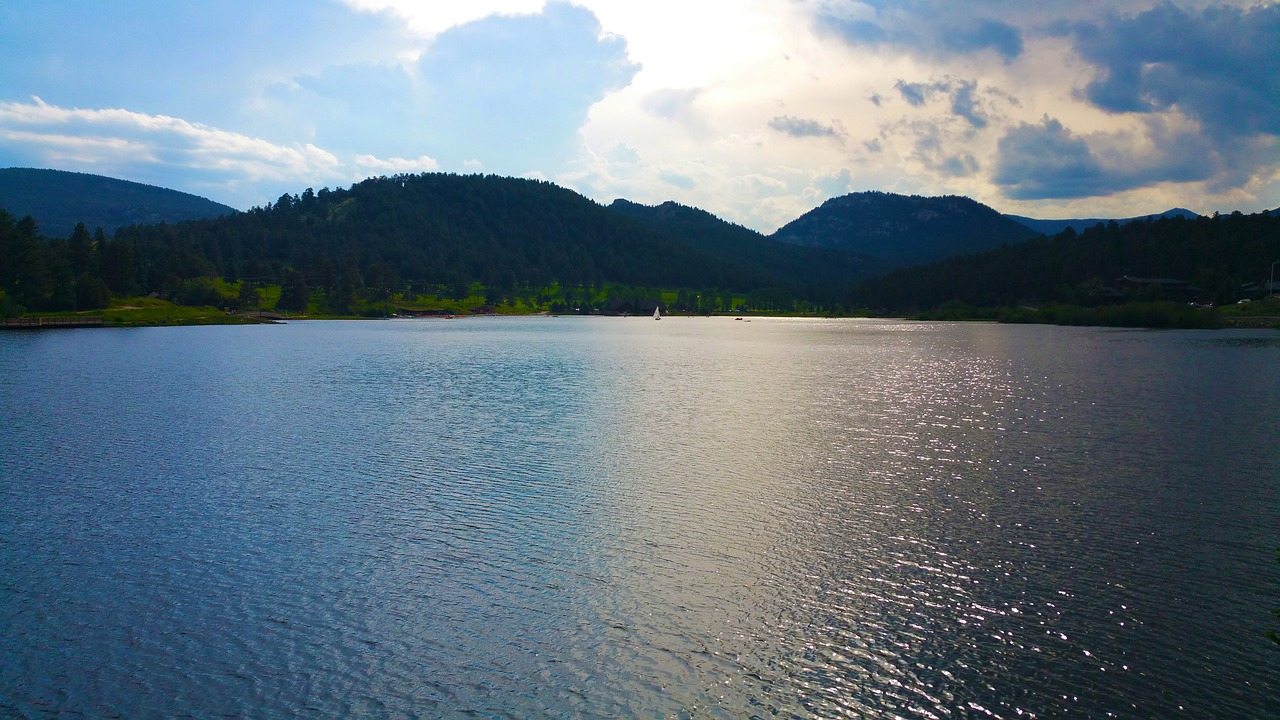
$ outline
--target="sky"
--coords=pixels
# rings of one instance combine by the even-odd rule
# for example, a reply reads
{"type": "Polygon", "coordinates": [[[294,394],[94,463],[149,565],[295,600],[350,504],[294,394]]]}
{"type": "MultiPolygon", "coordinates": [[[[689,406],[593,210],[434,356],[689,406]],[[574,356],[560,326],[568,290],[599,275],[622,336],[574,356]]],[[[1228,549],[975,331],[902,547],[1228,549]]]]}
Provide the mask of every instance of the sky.
{"type": "Polygon", "coordinates": [[[215,2],[43,0],[0,3],[0,167],[41,167],[99,174],[191,192],[243,210],[312,188],[343,188],[370,176],[433,171],[543,178],[605,204],[620,197],[647,204],[675,200],[767,234],[832,197],[867,190],[923,195],[966,195],[1004,212],[1041,218],[1131,217],[1183,206],[1200,214],[1280,208],[1280,2],[1153,2],[1149,0],[646,0],[221,0],[215,2]]]}

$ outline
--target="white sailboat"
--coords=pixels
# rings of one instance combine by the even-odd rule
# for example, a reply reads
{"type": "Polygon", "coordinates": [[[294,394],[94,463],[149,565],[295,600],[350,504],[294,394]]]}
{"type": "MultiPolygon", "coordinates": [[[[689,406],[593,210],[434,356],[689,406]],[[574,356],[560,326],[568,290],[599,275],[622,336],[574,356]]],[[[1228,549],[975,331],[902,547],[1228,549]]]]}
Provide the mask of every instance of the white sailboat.
{"type": "Polygon", "coordinates": [[[656,306],[653,315],[653,319],[656,320],[660,320],[661,316],[659,311],[659,307],[656,306]]]}

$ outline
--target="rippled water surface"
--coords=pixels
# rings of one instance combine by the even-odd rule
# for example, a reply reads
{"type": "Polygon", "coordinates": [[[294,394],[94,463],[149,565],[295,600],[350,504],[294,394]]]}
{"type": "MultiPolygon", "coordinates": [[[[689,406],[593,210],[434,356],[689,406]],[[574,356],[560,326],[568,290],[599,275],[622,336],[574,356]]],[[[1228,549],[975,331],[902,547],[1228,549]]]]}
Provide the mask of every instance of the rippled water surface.
{"type": "Polygon", "coordinates": [[[989,325],[803,320],[518,318],[455,321],[315,322],[277,326],[0,333],[0,716],[392,717],[1272,717],[1280,715],[1280,649],[1264,639],[1280,600],[1280,450],[1280,335],[1264,332],[1149,332],[989,325]]]}

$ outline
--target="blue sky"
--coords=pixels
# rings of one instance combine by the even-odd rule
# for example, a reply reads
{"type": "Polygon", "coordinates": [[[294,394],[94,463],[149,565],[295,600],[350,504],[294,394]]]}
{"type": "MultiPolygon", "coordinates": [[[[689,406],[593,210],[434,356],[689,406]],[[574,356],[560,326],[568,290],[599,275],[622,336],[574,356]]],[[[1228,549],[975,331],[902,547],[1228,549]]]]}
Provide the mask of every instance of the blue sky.
{"type": "Polygon", "coordinates": [[[878,0],[575,0],[443,0],[221,0],[217,3],[44,1],[0,4],[0,166],[46,167],[108,175],[192,192],[243,209],[304,189],[346,186],[367,176],[420,171],[479,172],[547,179],[606,203],[618,196],[649,204],[675,199],[767,233],[835,195],[862,190],[967,195],[1005,212],[1038,217],[1128,217],[1181,206],[1205,213],[1280,208],[1280,3],[878,0]]]}

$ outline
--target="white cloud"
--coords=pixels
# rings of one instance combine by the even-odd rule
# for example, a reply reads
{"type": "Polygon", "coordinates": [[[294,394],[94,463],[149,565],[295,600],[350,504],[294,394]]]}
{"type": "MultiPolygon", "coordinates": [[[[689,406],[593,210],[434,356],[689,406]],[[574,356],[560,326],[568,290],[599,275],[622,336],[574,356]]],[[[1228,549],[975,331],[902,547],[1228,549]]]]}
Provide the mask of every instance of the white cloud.
{"type": "Polygon", "coordinates": [[[86,109],[57,107],[34,97],[30,103],[0,103],[0,136],[9,141],[21,140],[37,152],[46,152],[55,155],[82,152],[87,160],[101,164],[151,162],[198,169],[232,170],[250,180],[291,178],[313,173],[330,174],[339,164],[335,156],[312,145],[288,147],[164,115],[148,115],[121,109],[86,109]]]}
{"type": "Polygon", "coordinates": [[[544,0],[468,0],[464,2],[424,2],[420,0],[342,0],[349,6],[357,10],[368,12],[389,12],[404,18],[411,29],[425,36],[434,36],[453,27],[494,15],[536,14],[544,6],[544,0]]]}
{"type": "Polygon", "coordinates": [[[388,158],[378,158],[371,155],[357,155],[354,159],[353,166],[361,176],[373,175],[432,172],[439,169],[439,163],[434,159],[425,155],[412,159],[394,157],[388,158]]]}
{"type": "MultiPolygon", "coordinates": [[[[307,40],[261,53],[266,43],[221,10],[205,10],[223,30],[190,53],[173,42],[143,44],[153,65],[193,67],[184,57],[216,57],[229,43],[240,49],[224,77],[202,60],[195,86],[217,90],[211,96],[171,82],[177,71],[150,76],[106,53],[58,56],[66,66],[54,73],[51,56],[22,59],[44,45],[29,45],[4,77],[10,86],[51,99],[52,104],[0,95],[0,162],[98,172],[184,189],[244,207],[307,186],[359,180],[363,175],[440,170],[545,176],[605,203],[617,196],[651,204],[671,199],[768,232],[835,194],[859,190],[968,195],[1002,210],[1031,215],[1135,215],[1181,205],[1202,211],[1280,207],[1280,150],[1265,84],[1274,58],[1258,32],[1236,33],[1251,55],[1202,31],[1197,53],[1217,66],[1177,59],[1178,76],[1152,74],[1140,87],[1121,84],[1132,59],[1159,66],[1161,43],[1139,37],[1145,25],[1131,19],[1157,5],[1156,0],[1124,0],[1104,5],[1072,1],[812,0],[500,0],[454,1],[346,0],[312,7],[303,2],[266,13],[268,30],[294,17],[307,40]],[[1095,159],[1097,183],[1054,189],[1055,178],[1073,182],[1072,167],[1088,178],[1095,159]],[[1035,163],[1036,147],[1055,148],[1064,167],[1035,163]],[[1131,112],[1120,101],[1128,89],[1155,100],[1131,112]],[[1224,87],[1251,103],[1208,103],[1224,87]],[[1236,83],[1197,83],[1205,66],[1236,83]],[[330,58],[316,49],[334,39],[344,50],[330,58]],[[1215,135],[1215,126],[1239,130],[1231,145],[1215,135]],[[1231,69],[1234,56],[1259,59],[1237,73],[1231,69]],[[1107,42],[1081,45],[1091,27],[1107,42]]],[[[191,13],[148,14],[148,30],[156,36],[191,13]]],[[[1219,15],[1227,28],[1259,29],[1258,14],[1219,15]]],[[[1164,14],[1196,16],[1214,0],[1194,0],[1164,14]]]]}
{"type": "Polygon", "coordinates": [[[116,108],[104,109],[63,108],[35,98],[29,103],[0,102],[0,157],[19,159],[26,165],[86,171],[158,184],[204,195],[243,208],[272,197],[268,192],[345,176],[343,165],[334,154],[310,144],[285,146],[168,116],[144,114],[116,108]]]}

